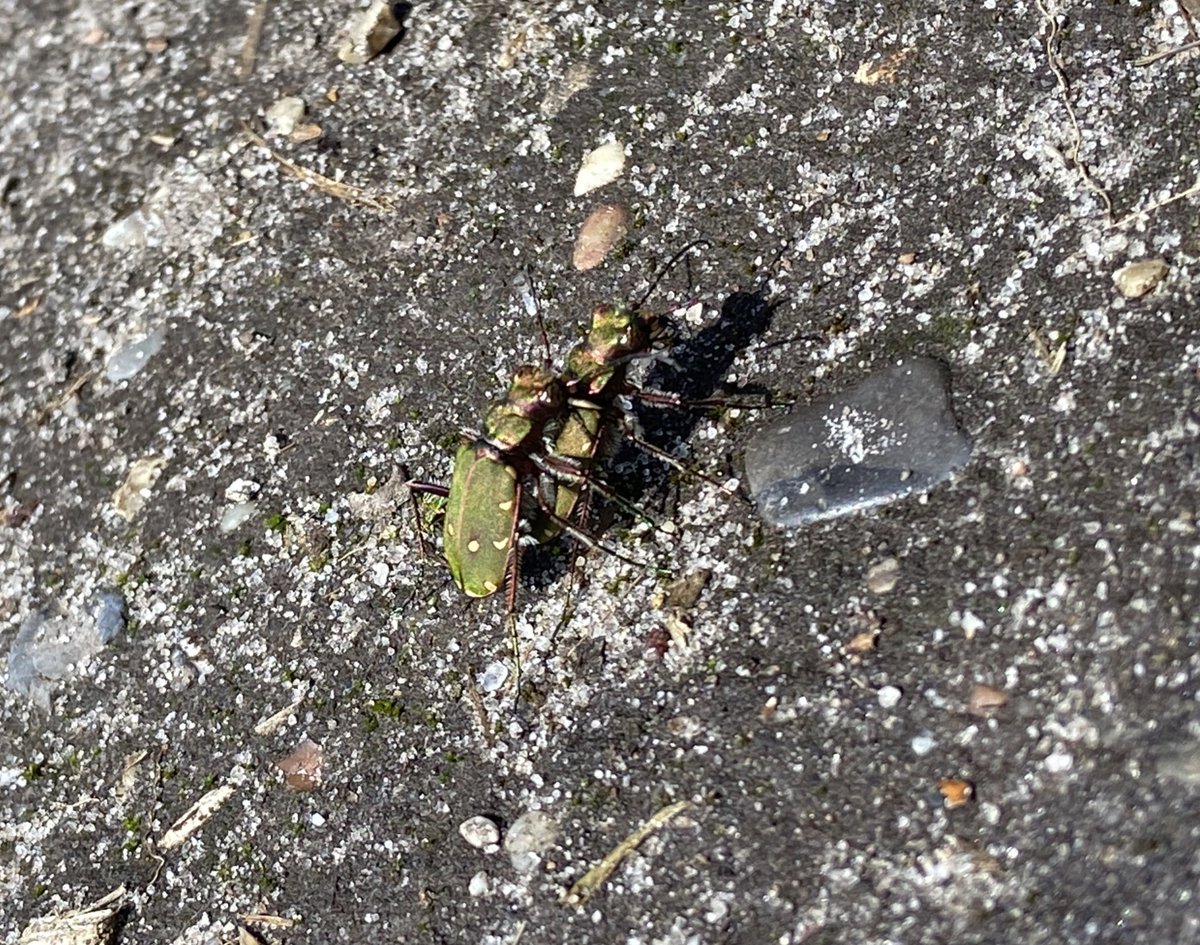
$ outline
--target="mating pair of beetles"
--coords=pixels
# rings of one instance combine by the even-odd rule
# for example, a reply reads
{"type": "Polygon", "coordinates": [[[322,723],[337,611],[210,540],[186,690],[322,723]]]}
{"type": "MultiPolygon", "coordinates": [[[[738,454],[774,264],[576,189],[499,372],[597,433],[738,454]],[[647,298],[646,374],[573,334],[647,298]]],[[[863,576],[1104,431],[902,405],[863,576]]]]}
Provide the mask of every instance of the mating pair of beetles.
{"type": "MultiPolygon", "coordinates": [[[[450,487],[409,480],[411,490],[447,497],[442,532],[444,553],[456,584],[471,597],[486,597],[505,587],[509,612],[515,604],[522,514],[527,514],[529,539],[542,544],[565,532],[591,546],[597,544],[581,529],[589,490],[622,502],[596,475],[595,468],[616,435],[630,436],[642,448],[680,469],[677,460],[635,436],[625,399],[632,395],[651,401],[679,403],[674,397],[638,389],[627,376],[631,361],[651,355],[673,337],[667,318],[641,311],[639,306],[607,305],[595,308],[586,337],[569,351],[562,374],[554,375],[548,366],[521,365],[516,371],[504,397],[487,408],[482,431],[465,431],[465,440],[456,453],[450,487]]],[[[543,343],[549,349],[543,325],[543,343]]]]}

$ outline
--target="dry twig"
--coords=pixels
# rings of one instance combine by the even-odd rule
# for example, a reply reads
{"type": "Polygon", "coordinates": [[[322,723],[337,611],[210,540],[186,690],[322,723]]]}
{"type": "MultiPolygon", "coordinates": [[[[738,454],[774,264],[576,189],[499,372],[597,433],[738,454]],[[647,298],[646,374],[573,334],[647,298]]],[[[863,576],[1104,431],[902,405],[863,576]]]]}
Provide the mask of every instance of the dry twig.
{"type": "Polygon", "coordinates": [[[255,144],[267,148],[270,155],[286,173],[310,185],[322,193],[353,205],[365,207],[387,213],[394,212],[396,208],[391,198],[374,193],[364,188],[336,181],[295,163],[269,146],[265,140],[243,122],[243,129],[255,144]]]}
{"type": "Polygon", "coordinates": [[[645,839],[668,823],[681,812],[691,806],[689,801],[683,800],[667,806],[659,810],[617,846],[573,885],[563,897],[563,903],[569,905],[581,905],[604,884],[617,868],[645,839]]]}
{"type": "Polygon", "coordinates": [[[255,8],[251,13],[247,25],[247,30],[240,59],[239,77],[244,81],[253,73],[258,48],[261,40],[266,13],[268,0],[259,0],[255,8]]]}
{"type": "Polygon", "coordinates": [[[1084,140],[1074,108],[1070,100],[1070,88],[1058,49],[1061,43],[1061,33],[1055,0],[1035,0],[1037,8],[1046,24],[1044,48],[1049,65],[1056,79],[1059,91],[1070,122],[1073,139],[1065,157],[1084,183],[1097,197],[1103,205],[1107,219],[1112,222],[1113,208],[1111,200],[1105,189],[1094,177],[1079,157],[1079,152],[1084,140]]]}

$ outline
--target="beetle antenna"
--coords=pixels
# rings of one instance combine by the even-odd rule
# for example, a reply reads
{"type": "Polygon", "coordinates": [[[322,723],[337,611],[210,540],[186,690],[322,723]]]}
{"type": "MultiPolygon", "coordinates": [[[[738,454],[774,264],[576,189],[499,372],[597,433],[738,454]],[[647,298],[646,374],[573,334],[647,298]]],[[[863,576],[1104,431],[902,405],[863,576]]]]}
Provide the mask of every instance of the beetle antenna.
{"type": "Polygon", "coordinates": [[[640,310],[661,281],[672,268],[693,249],[699,246],[711,247],[712,243],[706,238],[701,237],[689,242],[674,254],[668,261],[655,275],[645,292],[632,306],[633,311],[640,310]]]}

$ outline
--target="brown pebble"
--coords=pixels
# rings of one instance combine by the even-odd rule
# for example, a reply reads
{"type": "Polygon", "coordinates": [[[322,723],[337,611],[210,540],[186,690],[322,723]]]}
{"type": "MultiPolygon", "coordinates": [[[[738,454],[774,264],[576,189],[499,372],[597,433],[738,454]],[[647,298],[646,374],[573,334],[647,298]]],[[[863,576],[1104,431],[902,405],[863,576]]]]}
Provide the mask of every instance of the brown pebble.
{"type": "Polygon", "coordinates": [[[1139,298],[1150,292],[1168,274],[1169,266],[1163,258],[1151,258],[1128,263],[1114,273],[1113,280],[1119,291],[1127,298],[1139,298]]]}
{"type": "Polygon", "coordinates": [[[987,717],[993,715],[1007,703],[1008,695],[1005,691],[985,684],[977,684],[972,689],[968,701],[967,707],[969,714],[980,717],[987,717]]]}
{"type": "Polygon", "coordinates": [[[589,216],[580,229],[576,239],[573,255],[573,266],[580,271],[587,271],[601,264],[611,251],[628,233],[629,221],[629,212],[620,204],[604,204],[596,208],[589,216]]]}
{"type": "Polygon", "coordinates": [[[322,135],[322,129],[320,125],[313,123],[304,123],[296,126],[288,135],[290,141],[299,144],[319,139],[322,135]]]}
{"type": "Polygon", "coordinates": [[[306,737],[291,753],[274,763],[285,774],[285,783],[288,789],[299,791],[311,791],[316,789],[320,784],[324,759],[321,747],[306,737]]]}
{"type": "Polygon", "coordinates": [[[144,45],[145,50],[152,54],[160,54],[166,51],[169,44],[167,38],[163,36],[154,36],[146,39],[144,45]]]}

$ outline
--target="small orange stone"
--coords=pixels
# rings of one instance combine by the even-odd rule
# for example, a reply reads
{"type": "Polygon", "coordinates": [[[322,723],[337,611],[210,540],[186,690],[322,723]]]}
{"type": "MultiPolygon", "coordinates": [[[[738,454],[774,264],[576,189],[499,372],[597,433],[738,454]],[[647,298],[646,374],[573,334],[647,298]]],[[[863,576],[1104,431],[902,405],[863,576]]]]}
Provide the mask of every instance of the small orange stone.
{"type": "Polygon", "coordinates": [[[945,807],[949,809],[960,807],[970,802],[974,796],[974,785],[969,781],[957,778],[942,778],[939,782],[939,791],[943,795],[945,807]]]}

